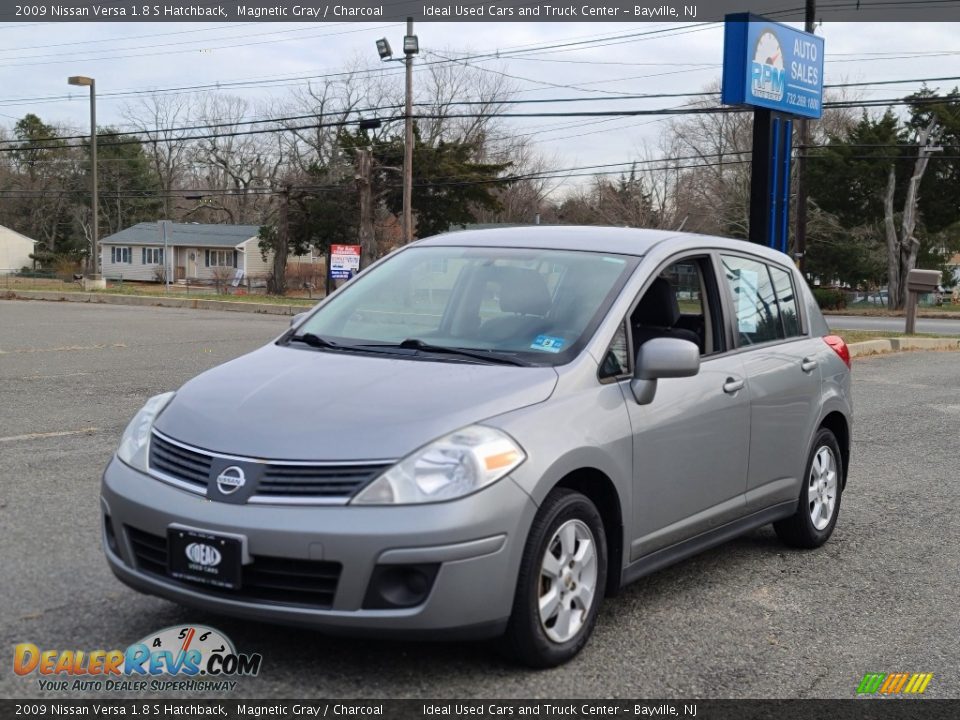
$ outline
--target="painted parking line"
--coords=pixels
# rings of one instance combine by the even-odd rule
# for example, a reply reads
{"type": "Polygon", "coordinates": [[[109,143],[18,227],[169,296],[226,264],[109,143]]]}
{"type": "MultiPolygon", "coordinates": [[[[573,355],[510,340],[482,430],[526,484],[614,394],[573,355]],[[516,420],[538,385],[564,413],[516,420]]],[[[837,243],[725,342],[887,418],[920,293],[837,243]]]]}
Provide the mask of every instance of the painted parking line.
{"type": "Polygon", "coordinates": [[[93,426],[76,430],[47,432],[31,433],[14,436],[0,437],[0,443],[56,437],[63,437],[77,435],[90,434],[98,431],[100,429],[93,426]]]}
{"type": "Polygon", "coordinates": [[[70,377],[85,376],[92,374],[88,372],[72,372],[74,373],[69,373],[46,375],[38,375],[22,376],[20,380],[37,380],[54,379],[70,377]]]}
{"type": "Polygon", "coordinates": [[[66,346],[47,348],[18,348],[8,351],[3,351],[3,354],[16,353],[31,353],[54,352],[82,351],[89,350],[98,350],[110,348],[125,348],[128,346],[124,343],[112,343],[110,344],[99,344],[87,346],[76,345],[74,346],[66,346]]]}

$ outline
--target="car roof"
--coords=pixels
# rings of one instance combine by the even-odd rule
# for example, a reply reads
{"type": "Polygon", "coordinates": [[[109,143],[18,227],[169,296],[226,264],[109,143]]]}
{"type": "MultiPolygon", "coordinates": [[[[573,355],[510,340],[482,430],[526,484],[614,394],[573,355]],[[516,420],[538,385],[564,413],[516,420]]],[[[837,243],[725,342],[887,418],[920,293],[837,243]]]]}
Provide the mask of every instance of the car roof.
{"type": "Polygon", "coordinates": [[[502,228],[452,231],[417,241],[417,245],[440,246],[513,247],[565,250],[582,250],[631,255],[645,255],[653,246],[674,233],[669,231],[611,227],[530,225],[502,228]]]}
{"type": "Polygon", "coordinates": [[[701,249],[727,250],[752,253],[782,263],[792,264],[786,255],[761,245],[742,240],[668,230],[594,226],[552,225],[532,225],[503,228],[453,231],[415,241],[414,246],[465,246],[469,247],[524,248],[589,251],[636,256],[646,256],[654,247],[669,242],[669,249],[679,251],[701,249]]]}

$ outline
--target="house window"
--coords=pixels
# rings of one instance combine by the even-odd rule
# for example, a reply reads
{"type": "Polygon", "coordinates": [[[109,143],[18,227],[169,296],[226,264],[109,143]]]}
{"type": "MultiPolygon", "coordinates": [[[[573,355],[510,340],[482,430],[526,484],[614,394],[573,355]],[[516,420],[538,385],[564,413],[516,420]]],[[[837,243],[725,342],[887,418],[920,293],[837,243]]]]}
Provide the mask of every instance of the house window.
{"type": "Polygon", "coordinates": [[[142,265],[158,265],[163,264],[163,248],[142,248],[142,265]]]}
{"type": "Polygon", "coordinates": [[[208,250],[206,256],[206,265],[209,267],[236,267],[236,252],[232,250],[208,250]]]}
{"type": "Polygon", "coordinates": [[[127,247],[117,247],[113,246],[111,249],[111,263],[116,264],[132,264],[132,257],[131,248],[127,247]]]}

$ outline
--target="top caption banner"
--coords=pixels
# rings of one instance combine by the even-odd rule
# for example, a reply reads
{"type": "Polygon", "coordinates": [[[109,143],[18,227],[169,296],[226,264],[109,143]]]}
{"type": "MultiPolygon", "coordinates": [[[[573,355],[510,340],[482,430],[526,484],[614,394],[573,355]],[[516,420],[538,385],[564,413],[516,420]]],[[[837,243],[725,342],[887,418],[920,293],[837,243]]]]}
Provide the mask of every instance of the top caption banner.
{"type": "MultiPolygon", "coordinates": [[[[523,0],[392,0],[344,0],[340,2],[283,0],[236,2],[219,2],[207,0],[152,2],[65,0],[61,2],[2,3],[0,22],[226,22],[369,22],[400,21],[410,16],[416,21],[549,22],[705,22],[722,20],[726,14],[736,12],[756,12],[782,22],[803,22],[803,3],[792,3],[798,7],[771,12],[769,0],[713,0],[698,2],[637,3],[632,0],[593,0],[589,2],[542,2],[523,0]]],[[[960,2],[929,3],[918,8],[909,3],[892,3],[887,0],[836,1],[817,11],[817,19],[829,22],[850,21],[890,21],[901,22],[960,21],[960,2]]]]}

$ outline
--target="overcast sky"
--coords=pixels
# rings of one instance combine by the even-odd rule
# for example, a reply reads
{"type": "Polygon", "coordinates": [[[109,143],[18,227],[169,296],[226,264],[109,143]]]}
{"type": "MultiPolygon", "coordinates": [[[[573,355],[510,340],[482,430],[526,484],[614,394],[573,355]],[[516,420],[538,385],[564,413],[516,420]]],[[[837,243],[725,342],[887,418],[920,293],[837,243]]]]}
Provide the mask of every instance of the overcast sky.
{"type": "MultiPolygon", "coordinates": [[[[89,126],[87,89],[66,86],[67,75],[83,74],[97,78],[99,125],[122,126],[121,108],[130,99],[108,97],[111,92],[317,74],[341,70],[350,57],[376,57],[374,40],[385,35],[398,50],[404,30],[402,24],[262,23],[101,23],[0,24],[0,123],[9,126],[29,111],[49,122],[64,123],[85,131],[89,126]]],[[[678,92],[696,92],[719,79],[724,30],[719,22],[695,27],[649,23],[530,23],[419,23],[416,29],[426,60],[431,52],[483,53],[525,46],[594,39],[596,44],[542,52],[520,58],[482,60],[477,64],[514,75],[519,98],[597,96],[598,102],[575,104],[581,109],[648,108],[682,104],[684,99],[602,102],[603,95],[678,92]],[[600,47],[604,37],[666,29],[677,30],[600,47]]],[[[816,31],[826,39],[826,83],[960,76],[960,23],[864,23],[823,25],[816,31]]],[[[511,120],[518,133],[536,131],[537,144],[566,167],[628,160],[644,141],[655,142],[662,120],[618,118],[597,124],[589,118],[543,119],[511,120]]],[[[230,88],[229,93],[247,98],[255,106],[266,100],[283,97],[291,87],[230,88]]],[[[918,89],[920,82],[862,90],[865,98],[896,97],[918,89]]],[[[571,109],[570,105],[537,105],[532,107],[546,112],[571,109]]],[[[933,83],[947,90],[960,81],[933,83]]]]}

